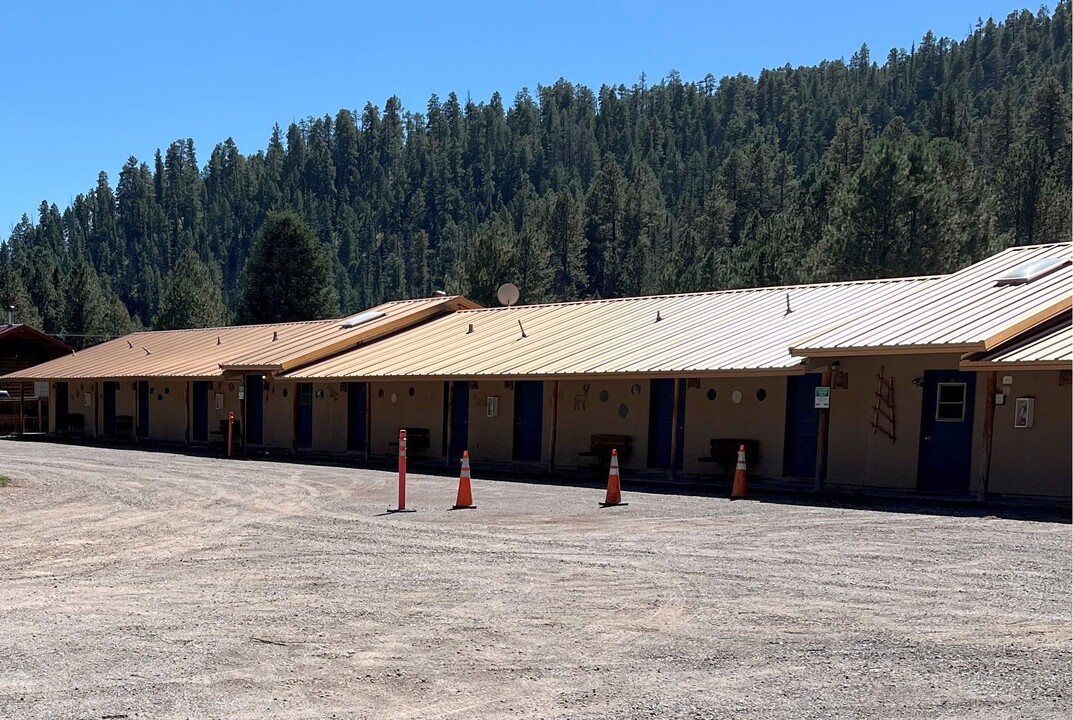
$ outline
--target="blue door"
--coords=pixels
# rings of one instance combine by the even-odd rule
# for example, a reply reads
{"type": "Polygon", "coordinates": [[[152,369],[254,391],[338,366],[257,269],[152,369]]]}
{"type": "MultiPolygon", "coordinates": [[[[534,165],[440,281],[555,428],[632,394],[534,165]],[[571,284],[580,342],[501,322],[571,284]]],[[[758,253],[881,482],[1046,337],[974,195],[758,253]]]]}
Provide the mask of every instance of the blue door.
{"type": "Polygon", "coordinates": [[[114,438],[116,435],[116,395],[118,383],[113,381],[107,381],[103,383],[103,413],[104,435],[108,438],[114,438]]]}
{"type": "Polygon", "coordinates": [[[924,375],[919,466],[919,489],[927,492],[968,493],[971,470],[972,435],[975,374],[955,371],[926,371],[924,375]]]}
{"type": "Polygon", "coordinates": [[[138,383],[137,399],[138,421],[136,434],[139,439],[147,439],[149,436],[149,420],[150,414],[149,410],[150,394],[150,390],[149,381],[141,379],[138,383]]]}
{"type": "Polygon", "coordinates": [[[678,403],[677,412],[675,406],[675,379],[657,379],[650,382],[650,400],[648,454],[648,468],[653,469],[671,469],[672,445],[674,449],[674,469],[681,470],[683,461],[684,450],[686,380],[678,380],[678,403]],[[671,442],[675,429],[674,418],[677,413],[677,442],[671,442]]]}
{"type": "Polygon", "coordinates": [[[297,397],[296,420],[296,448],[301,449],[310,449],[312,446],[313,424],[312,404],[313,398],[313,389],[311,383],[299,383],[297,397]]]}
{"type": "Polygon", "coordinates": [[[347,437],[347,451],[365,453],[366,449],[367,425],[367,383],[350,382],[346,384],[347,392],[347,420],[348,424],[347,437]]]}
{"type": "Polygon", "coordinates": [[[246,440],[249,445],[263,445],[263,379],[261,375],[247,375],[245,385],[245,400],[246,440]]]}
{"type": "Polygon", "coordinates": [[[458,459],[468,447],[469,393],[469,381],[456,381],[451,384],[451,411],[450,426],[451,430],[448,455],[448,459],[458,459]]]}
{"type": "Polygon", "coordinates": [[[68,395],[69,389],[67,382],[57,382],[55,388],[55,429],[57,433],[67,433],[69,424],[69,399],[68,395]]]}
{"type": "Polygon", "coordinates": [[[819,374],[809,374],[788,377],[786,426],[784,465],[784,475],[791,477],[810,478],[815,476],[816,468],[819,415],[815,407],[815,388],[820,386],[823,377],[819,374]]]}
{"type": "Polygon", "coordinates": [[[514,383],[514,422],[513,459],[517,461],[530,462],[539,462],[541,458],[542,414],[543,406],[543,383],[539,381],[520,381],[514,383]]]}
{"type": "Polygon", "coordinates": [[[205,381],[193,381],[192,386],[192,425],[194,442],[208,442],[208,398],[212,383],[205,381]]]}

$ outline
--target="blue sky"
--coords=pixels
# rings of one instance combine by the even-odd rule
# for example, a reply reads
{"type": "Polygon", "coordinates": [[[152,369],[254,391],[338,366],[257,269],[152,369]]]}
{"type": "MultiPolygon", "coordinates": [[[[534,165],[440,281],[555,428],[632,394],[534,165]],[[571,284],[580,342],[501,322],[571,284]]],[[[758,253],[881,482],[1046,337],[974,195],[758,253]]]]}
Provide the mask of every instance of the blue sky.
{"type": "Polygon", "coordinates": [[[777,0],[762,2],[671,1],[419,2],[230,1],[206,2],[0,0],[0,240],[26,212],[34,221],[42,198],[62,208],[95,185],[98,171],[106,171],[114,187],[120,168],[130,155],[151,164],[154,151],[180,138],[192,137],[202,166],[215,145],[231,136],[245,155],[264,148],[273,125],[363,107],[368,100],[379,106],[394,93],[409,111],[422,111],[432,93],[486,100],[498,89],[508,107],[518,89],[550,84],[561,77],[591,87],[634,83],[643,72],[656,82],[674,68],[686,81],[742,73],[755,76],[762,68],[848,57],[865,41],[879,63],[891,47],[907,48],[929,30],[960,41],[980,17],[1000,20],[1019,7],[1008,0],[807,3],[777,0]]]}

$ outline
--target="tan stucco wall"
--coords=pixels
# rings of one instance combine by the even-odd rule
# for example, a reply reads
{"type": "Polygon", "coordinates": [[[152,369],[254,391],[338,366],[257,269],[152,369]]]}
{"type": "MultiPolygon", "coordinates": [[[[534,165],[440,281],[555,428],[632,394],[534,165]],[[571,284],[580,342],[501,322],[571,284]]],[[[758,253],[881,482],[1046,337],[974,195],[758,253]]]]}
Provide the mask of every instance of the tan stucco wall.
{"type": "Polygon", "coordinates": [[[188,381],[173,378],[167,379],[156,378],[150,379],[149,410],[149,436],[152,440],[170,442],[186,442],[188,416],[187,403],[188,381]]]}
{"type": "MultiPolygon", "coordinates": [[[[1073,425],[1073,399],[1070,386],[1059,387],[1059,371],[1026,371],[1014,372],[998,370],[998,390],[1002,390],[1002,380],[1005,375],[1013,378],[1005,404],[995,406],[995,416],[989,491],[1006,494],[1070,497],[1073,484],[1073,461],[1071,457],[1071,429],[1073,425]],[[1027,396],[1035,397],[1033,428],[1014,428],[1015,399],[1027,396]]],[[[986,386],[986,373],[979,373],[977,384],[986,386]]]]}
{"type": "MultiPolygon", "coordinates": [[[[558,432],[556,452],[556,466],[563,468],[587,467],[592,462],[578,453],[590,451],[591,435],[600,434],[624,435],[631,438],[632,453],[620,461],[621,468],[630,469],[646,469],[648,460],[648,433],[650,398],[650,383],[649,379],[627,380],[594,380],[560,381],[559,387],[558,432]],[[621,406],[626,406],[627,412],[624,418],[618,413],[621,406]],[[606,401],[600,400],[603,392],[607,392],[606,401]]],[[[549,427],[551,412],[550,406],[546,402],[544,426],[549,427]]],[[[546,394],[551,383],[545,383],[546,394]]],[[[544,451],[547,455],[549,451],[546,446],[544,451]]]]}
{"type": "Polygon", "coordinates": [[[370,456],[393,456],[397,454],[397,445],[400,428],[424,428],[429,430],[430,443],[427,449],[417,449],[411,444],[408,448],[409,457],[441,457],[443,433],[443,383],[435,381],[416,382],[370,382],[370,413],[369,422],[371,426],[370,456]],[[414,394],[410,395],[411,387],[414,394]]]}
{"type": "MultiPolygon", "coordinates": [[[[81,414],[84,418],[82,433],[88,436],[92,436],[94,432],[94,422],[98,404],[94,396],[94,381],[70,381],[68,385],[67,403],[69,415],[81,414]],[[90,399],[90,406],[84,406],[84,398],[88,392],[90,399]]],[[[56,415],[55,407],[51,407],[50,411],[53,424],[56,415]]],[[[61,401],[58,397],[55,401],[61,401]]],[[[77,432],[77,428],[72,429],[77,432]]]]}
{"type": "Polygon", "coordinates": [[[118,381],[116,396],[116,416],[127,416],[133,418],[136,424],[137,406],[137,402],[136,381],[124,380],[118,381]]]}
{"type": "MultiPolygon", "coordinates": [[[[484,462],[503,463],[512,461],[513,441],[514,390],[507,388],[505,381],[482,380],[477,382],[475,387],[471,384],[469,392],[469,416],[468,435],[470,456],[475,463],[484,462]],[[494,417],[487,417],[487,397],[498,397],[498,415],[494,417]]],[[[550,413],[547,407],[549,383],[545,383],[545,406],[544,415],[546,424],[550,413]]],[[[548,442],[546,438],[542,441],[542,455],[546,455],[548,442]]]]}
{"type": "MultiPolygon", "coordinates": [[[[245,433],[245,428],[241,427],[242,416],[242,404],[238,397],[238,390],[243,382],[242,377],[225,377],[224,379],[213,381],[209,401],[209,433],[220,431],[220,421],[227,421],[228,412],[233,412],[236,420],[240,421],[240,430],[245,433]],[[223,396],[223,407],[217,410],[215,398],[217,392],[223,396]]],[[[210,434],[210,440],[217,440],[224,443],[227,438],[216,438],[210,434]]]]}
{"type": "MultiPolygon", "coordinates": [[[[917,488],[919,450],[923,389],[913,385],[914,378],[922,378],[925,370],[958,370],[959,355],[898,355],[882,357],[855,357],[841,358],[841,370],[848,374],[848,389],[832,389],[828,449],[827,482],[833,484],[862,485],[912,490],[917,488]],[[877,376],[882,367],[886,378],[894,377],[894,386],[896,443],[881,433],[873,433],[874,395],[878,388],[877,376]]],[[[982,413],[977,411],[974,415],[973,438],[979,435],[982,413]]],[[[980,397],[979,378],[976,396],[980,397]]],[[[974,473],[970,490],[976,482],[974,473]]]]}
{"type": "Polygon", "coordinates": [[[313,383],[313,450],[324,452],[345,452],[347,448],[347,394],[341,391],[339,383],[313,383]],[[318,391],[324,395],[321,399],[317,397],[318,391]]]}
{"type": "Polygon", "coordinates": [[[776,479],[782,476],[785,437],[786,397],[787,379],[783,376],[760,378],[701,379],[700,388],[686,388],[683,472],[702,473],[722,472],[719,463],[701,463],[698,458],[710,455],[710,439],[715,438],[755,439],[759,441],[760,461],[749,469],[749,474],[776,479]],[[734,390],[741,393],[741,403],[733,403],[734,390]],[[707,395],[710,388],[716,391],[715,400],[708,400],[707,395]],[[758,400],[758,392],[762,388],[766,394],[764,400],[758,400]]]}

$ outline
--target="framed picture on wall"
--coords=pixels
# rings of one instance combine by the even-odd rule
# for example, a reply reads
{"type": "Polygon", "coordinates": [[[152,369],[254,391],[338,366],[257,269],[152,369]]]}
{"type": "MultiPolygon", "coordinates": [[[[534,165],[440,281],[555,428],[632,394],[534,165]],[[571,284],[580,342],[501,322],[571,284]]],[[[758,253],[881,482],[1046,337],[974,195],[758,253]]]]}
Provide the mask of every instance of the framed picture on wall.
{"type": "Polygon", "coordinates": [[[1034,397],[1020,397],[1015,400],[1014,425],[1015,428],[1029,428],[1033,427],[1034,408],[1034,397]]]}

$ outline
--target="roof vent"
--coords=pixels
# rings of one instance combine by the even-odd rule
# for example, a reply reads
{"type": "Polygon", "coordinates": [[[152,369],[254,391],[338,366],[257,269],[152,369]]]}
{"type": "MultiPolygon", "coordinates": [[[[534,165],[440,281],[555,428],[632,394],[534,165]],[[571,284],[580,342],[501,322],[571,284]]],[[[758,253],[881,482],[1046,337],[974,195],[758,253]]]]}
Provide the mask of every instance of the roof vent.
{"type": "Polygon", "coordinates": [[[384,317],[386,313],[379,311],[366,311],[347,318],[341,323],[340,327],[344,329],[352,328],[379,318],[384,317]]]}
{"type": "Polygon", "coordinates": [[[996,278],[996,286],[1017,285],[1026,284],[1055,271],[1071,262],[1069,258],[1055,258],[1043,258],[1024,263],[996,278]]]}
{"type": "Polygon", "coordinates": [[[441,290],[437,290],[433,292],[432,297],[437,298],[447,297],[447,293],[445,291],[441,290]]]}

